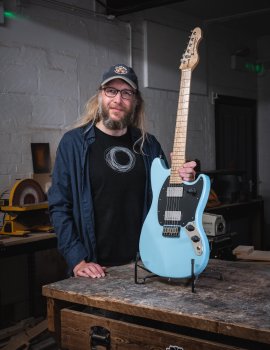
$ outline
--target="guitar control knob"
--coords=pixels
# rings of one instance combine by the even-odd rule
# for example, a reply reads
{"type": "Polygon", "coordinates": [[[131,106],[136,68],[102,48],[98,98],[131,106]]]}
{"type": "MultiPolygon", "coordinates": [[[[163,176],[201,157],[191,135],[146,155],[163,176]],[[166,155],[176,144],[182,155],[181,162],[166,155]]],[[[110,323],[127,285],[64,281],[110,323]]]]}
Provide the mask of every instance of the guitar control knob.
{"type": "Polygon", "coordinates": [[[196,243],[200,241],[200,237],[196,235],[195,235],[191,237],[191,240],[195,243],[196,243]]]}
{"type": "Polygon", "coordinates": [[[188,188],[187,193],[188,193],[192,195],[196,195],[197,193],[197,189],[194,187],[189,189],[188,188]]]}
{"type": "Polygon", "coordinates": [[[189,231],[194,231],[195,229],[196,228],[192,225],[190,224],[186,226],[186,229],[189,231]]]}

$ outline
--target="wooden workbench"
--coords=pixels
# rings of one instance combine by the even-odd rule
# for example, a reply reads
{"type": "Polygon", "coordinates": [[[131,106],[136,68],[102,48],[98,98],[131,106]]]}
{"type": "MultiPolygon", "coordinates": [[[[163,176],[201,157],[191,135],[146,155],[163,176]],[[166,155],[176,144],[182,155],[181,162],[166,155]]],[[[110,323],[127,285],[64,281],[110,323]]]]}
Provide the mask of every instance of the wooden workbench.
{"type": "Polygon", "coordinates": [[[0,327],[6,327],[14,323],[20,318],[33,317],[40,316],[40,312],[44,313],[44,305],[41,304],[43,300],[41,294],[41,285],[54,281],[64,277],[62,265],[59,264],[63,261],[58,256],[57,249],[57,239],[55,233],[41,232],[30,233],[25,236],[16,236],[12,234],[8,235],[0,235],[0,261],[2,272],[0,278],[0,327]],[[20,304],[24,304],[22,312],[18,303],[11,306],[8,313],[6,311],[5,299],[4,295],[10,295],[9,300],[20,300],[20,304]],[[17,283],[13,281],[22,281],[20,277],[18,280],[18,275],[25,267],[28,272],[24,272],[27,279],[23,282],[25,285],[18,282],[18,292],[12,290],[17,283]],[[25,260],[18,260],[26,263],[14,270],[9,267],[18,265],[17,260],[17,256],[25,256],[25,260]],[[51,257],[54,259],[54,265],[46,260],[42,263],[41,258],[45,254],[46,258],[51,257]],[[46,264],[46,273],[41,275],[39,267],[46,264]],[[21,296],[19,296],[19,291],[23,291],[21,296]]]}
{"type": "MultiPolygon", "coordinates": [[[[201,275],[196,284],[195,293],[192,293],[191,288],[185,281],[173,281],[157,278],[147,279],[145,284],[135,284],[134,279],[134,264],[110,268],[106,277],[101,279],[71,278],[51,284],[43,286],[43,295],[47,297],[47,307],[49,328],[61,342],[61,349],[137,349],[172,349],[195,350],[270,349],[270,263],[265,263],[210,260],[206,270],[209,275],[201,275]],[[107,347],[95,347],[100,341],[106,343],[107,347]],[[223,280],[217,279],[218,273],[222,273],[223,280]]],[[[145,275],[144,271],[140,270],[139,275],[145,275]]]]}
{"type": "Polygon", "coordinates": [[[26,254],[36,252],[40,250],[50,249],[52,248],[56,248],[57,244],[57,241],[55,233],[42,232],[44,233],[30,233],[24,236],[16,236],[11,234],[9,235],[0,235],[0,258],[22,254],[26,254]]]}

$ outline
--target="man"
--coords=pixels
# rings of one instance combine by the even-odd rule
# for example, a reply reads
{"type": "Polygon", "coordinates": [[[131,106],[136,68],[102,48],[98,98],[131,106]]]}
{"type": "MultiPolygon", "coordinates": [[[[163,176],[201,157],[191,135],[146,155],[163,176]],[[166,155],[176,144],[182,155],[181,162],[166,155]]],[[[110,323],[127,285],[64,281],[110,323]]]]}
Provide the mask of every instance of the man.
{"type": "MultiPolygon", "coordinates": [[[[165,158],[160,145],[155,137],[145,132],[144,123],[144,103],[139,90],[137,77],[133,69],[123,64],[119,64],[112,67],[104,74],[98,93],[90,99],[86,105],[85,112],[75,128],[64,135],[59,145],[52,178],[52,184],[48,195],[50,212],[54,228],[58,238],[58,247],[69,267],[69,272],[77,276],[96,278],[105,277],[106,267],[124,264],[134,261],[137,252],[141,227],[151,203],[150,167],[154,158],[159,157],[165,158]]],[[[186,181],[194,180],[196,163],[192,161],[185,164],[179,171],[179,176],[186,181]]]]}

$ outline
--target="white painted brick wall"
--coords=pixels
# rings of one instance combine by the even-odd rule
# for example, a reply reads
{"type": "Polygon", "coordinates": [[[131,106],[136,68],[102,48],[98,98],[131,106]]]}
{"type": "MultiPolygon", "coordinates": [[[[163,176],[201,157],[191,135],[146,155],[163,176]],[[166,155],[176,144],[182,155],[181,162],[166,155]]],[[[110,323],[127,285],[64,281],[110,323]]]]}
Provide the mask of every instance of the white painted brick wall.
{"type": "MultiPolygon", "coordinates": [[[[129,34],[127,25],[122,23],[111,23],[94,17],[87,19],[69,15],[60,12],[33,6],[25,8],[17,19],[6,21],[5,26],[0,27],[0,141],[1,151],[0,178],[0,191],[10,187],[16,179],[30,177],[33,171],[30,142],[49,142],[51,151],[52,164],[54,162],[55,154],[59,141],[66,129],[72,125],[79,116],[88,98],[95,93],[103,72],[109,65],[119,62],[129,63],[129,34]]],[[[16,10],[15,1],[12,8],[16,10]]]]}

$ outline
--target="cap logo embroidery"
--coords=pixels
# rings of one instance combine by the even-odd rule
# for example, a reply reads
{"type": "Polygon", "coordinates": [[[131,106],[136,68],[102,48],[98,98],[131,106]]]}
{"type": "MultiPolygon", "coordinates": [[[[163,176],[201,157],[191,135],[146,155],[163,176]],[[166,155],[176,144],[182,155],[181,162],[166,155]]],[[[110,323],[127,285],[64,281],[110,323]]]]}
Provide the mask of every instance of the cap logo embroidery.
{"type": "Polygon", "coordinates": [[[114,72],[118,74],[126,74],[128,73],[127,69],[123,66],[117,66],[116,68],[115,66],[114,72]]]}

